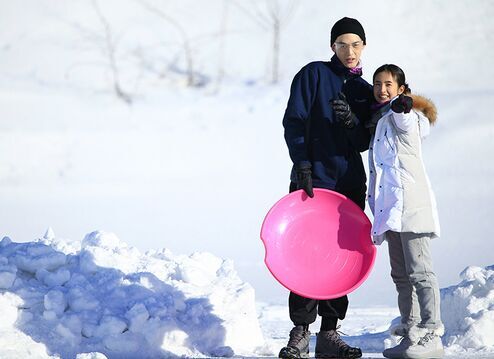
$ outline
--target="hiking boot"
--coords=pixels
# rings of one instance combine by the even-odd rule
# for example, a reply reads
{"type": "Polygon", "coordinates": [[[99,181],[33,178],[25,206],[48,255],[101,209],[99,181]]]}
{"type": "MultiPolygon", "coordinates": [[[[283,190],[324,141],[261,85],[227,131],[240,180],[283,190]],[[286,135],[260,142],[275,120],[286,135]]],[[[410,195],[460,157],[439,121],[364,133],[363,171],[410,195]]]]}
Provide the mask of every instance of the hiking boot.
{"type": "Polygon", "coordinates": [[[290,331],[288,345],[281,349],[279,354],[279,358],[291,359],[302,358],[309,358],[309,351],[310,331],[302,325],[296,326],[290,331]]]}
{"type": "Polygon", "coordinates": [[[399,344],[394,347],[386,349],[383,352],[383,356],[387,358],[397,359],[404,358],[408,358],[405,354],[406,350],[411,346],[413,345],[413,343],[407,333],[406,335],[402,336],[402,338],[399,343],[399,344]]]}
{"type": "Polygon", "coordinates": [[[339,333],[335,330],[331,330],[327,331],[320,331],[317,335],[315,354],[315,358],[347,358],[349,359],[360,358],[362,355],[360,348],[355,348],[350,346],[343,341],[340,337],[339,333]]]}
{"type": "Polygon", "coordinates": [[[418,343],[410,346],[405,352],[405,358],[415,359],[434,358],[442,358],[444,355],[444,351],[442,343],[440,336],[433,332],[429,332],[419,339],[418,343]]]}

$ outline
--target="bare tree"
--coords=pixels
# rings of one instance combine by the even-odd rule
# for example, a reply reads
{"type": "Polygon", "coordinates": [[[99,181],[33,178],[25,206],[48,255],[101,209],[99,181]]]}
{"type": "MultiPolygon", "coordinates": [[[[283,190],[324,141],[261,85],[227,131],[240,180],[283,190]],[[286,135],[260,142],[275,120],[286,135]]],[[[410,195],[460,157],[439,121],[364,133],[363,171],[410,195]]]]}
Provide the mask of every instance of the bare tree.
{"type": "Polygon", "coordinates": [[[218,61],[217,76],[216,87],[219,88],[222,81],[225,75],[225,61],[226,41],[226,37],[228,21],[229,13],[229,0],[223,0],[222,11],[220,25],[219,33],[218,33],[220,44],[219,43],[218,61]]]}
{"type": "Polygon", "coordinates": [[[281,44],[281,34],[284,27],[292,16],[300,0],[288,0],[287,5],[285,6],[280,5],[280,0],[264,0],[265,8],[260,7],[259,2],[255,0],[251,0],[249,3],[253,7],[246,7],[244,1],[238,0],[232,0],[232,3],[265,31],[270,31],[272,36],[272,48],[271,82],[276,84],[279,80],[280,48],[281,44]]]}
{"type": "Polygon", "coordinates": [[[137,1],[145,8],[149,11],[156,15],[171,25],[178,33],[180,37],[184,56],[185,60],[187,81],[187,86],[194,86],[196,83],[194,63],[191,42],[192,44],[192,40],[186,31],[184,26],[170,16],[164,11],[142,0],[137,1]]]}
{"type": "Polygon", "coordinates": [[[97,0],[92,0],[92,5],[96,13],[104,31],[103,36],[102,47],[107,59],[111,71],[113,88],[118,98],[119,98],[128,104],[132,104],[132,98],[129,93],[123,90],[120,81],[120,74],[116,56],[117,42],[109,22],[99,7],[97,0]]]}

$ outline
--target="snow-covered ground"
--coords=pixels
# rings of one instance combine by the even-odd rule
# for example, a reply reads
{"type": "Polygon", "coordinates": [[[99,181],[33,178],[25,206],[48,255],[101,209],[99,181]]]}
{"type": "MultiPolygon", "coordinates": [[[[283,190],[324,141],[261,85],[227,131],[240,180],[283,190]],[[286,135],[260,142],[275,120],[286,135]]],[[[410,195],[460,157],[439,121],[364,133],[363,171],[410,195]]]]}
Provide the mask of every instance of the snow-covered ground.
{"type": "MultiPolygon", "coordinates": [[[[49,229],[42,239],[25,243],[16,243],[6,236],[0,243],[0,354],[2,358],[81,358],[191,357],[274,356],[286,342],[291,325],[287,317],[287,305],[256,302],[252,286],[240,279],[231,260],[224,260],[206,252],[196,252],[190,255],[175,255],[167,249],[153,250],[143,253],[119,240],[115,234],[98,231],[87,234],[82,242],[70,242],[57,239],[49,229]]],[[[485,268],[469,267],[461,275],[462,281],[457,285],[442,290],[442,316],[446,330],[443,340],[449,357],[494,357],[493,321],[494,295],[494,266],[485,268]]],[[[375,307],[355,307],[349,310],[341,328],[346,340],[353,345],[361,347],[367,356],[379,357],[383,349],[396,341],[386,334],[390,324],[398,315],[397,308],[375,307]]],[[[317,331],[319,322],[315,322],[310,330],[317,331]]],[[[315,337],[311,336],[311,347],[313,351],[315,337]]]]}
{"type": "MultiPolygon", "coordinates": [[[[16,358],[95,352],[117,357],[140,346],[147,354],[275,356],[291,328],[286,307],[287,291],[272,278],[263,263],[264,249],[259,238],[260,223],[270,206],[287,192],[290,164],[280,123],[294,72],[310,61],[330,58],[327,42],[330,24],[342,16],[358,17],[366,29],[368,45],[364,53],[364,77],[369,80],[375,68],[387,61],[404,67],[412,90],[432,98],[439,109],[439,121],[424,144],[425,161],[438,201],[443,238],[433,242],[434,264],[442,289],[443,317],[448,331],[444,339],[449,356],[494,356],[493,313],[492,243],[489,238],[494,199],[494,127],[492,117],[494,67],[487,65],[493,57],[494,5],[490,0],[478,0],[474,6],[463,1],[371,2],[360,0],[339,3],[310,0],[300,2],[282,30],[280,84],[268,84],[271,56],[268,32],[231,1],[210,0],[207,7],[195,0],[176,2],[147,1],[159,7],[185,28],[202,87],[186,88],[180,30],[138,1],[85,1],[22,0],[2,3],[0,14],[0,237],[9,236],[0,246],[0,356],[16,358]],[[113,43],[121,87],[133,97],[132,106],[114,96],[106,39],[113,43]],[[34,240],[51,225],[57,236],[49,232],[39,243],[34,240]],[[253,333],[247,345],[237,333],[253,333]],[[107,23],[113,37],[106,37],[101,15],[107,23]],[[221,84],[218,76],[222,62],[227,64],[221,84]],[[201,325],[209,328],[206,334],[196,331],[201,325]],[[225,36],[217,36],[224,23],[225,36]]],[[[370,356],[377,356],[387,338],[384,332],[397,313],[395,293],[389,274],[387,247],[383,244],[369,279],[350,298],[350,309],[341,329],[370,356]]],[[[253,1],[264,11],[264,0],[253,1]]],[[[279,2],[285,9],[289,0],[279,2]]]]}

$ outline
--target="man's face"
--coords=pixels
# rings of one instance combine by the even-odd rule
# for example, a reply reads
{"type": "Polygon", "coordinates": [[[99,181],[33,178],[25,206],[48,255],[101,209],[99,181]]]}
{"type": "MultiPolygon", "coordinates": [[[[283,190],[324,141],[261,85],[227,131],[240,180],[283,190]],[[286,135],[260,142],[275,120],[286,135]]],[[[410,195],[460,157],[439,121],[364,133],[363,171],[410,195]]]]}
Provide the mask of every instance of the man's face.
{"type": "Polygon", "coordinates": [[[365,47],[362,40],[358,35],[350,33],[346,33],[348,34],[343,34],[337,37],[335,43],[331,47],[336,54],[338,58],[346,68],[355,68],[359,62],[362,52],[365,47]]]}

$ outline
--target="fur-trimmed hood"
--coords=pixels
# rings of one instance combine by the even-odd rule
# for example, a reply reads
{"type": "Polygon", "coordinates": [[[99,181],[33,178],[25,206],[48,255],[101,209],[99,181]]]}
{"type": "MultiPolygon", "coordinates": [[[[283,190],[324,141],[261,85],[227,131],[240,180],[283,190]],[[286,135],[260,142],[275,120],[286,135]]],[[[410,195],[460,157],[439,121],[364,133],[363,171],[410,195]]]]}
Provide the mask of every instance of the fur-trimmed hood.
{"type": "Polygon", "coordinates": [[[415,94],[408,94],[413,100],[413,109],[421,112],[427,117],[431,125],[435,124],[437,120],[437,110],[435,104],[429,99],[423,96],[415,94]]]}

